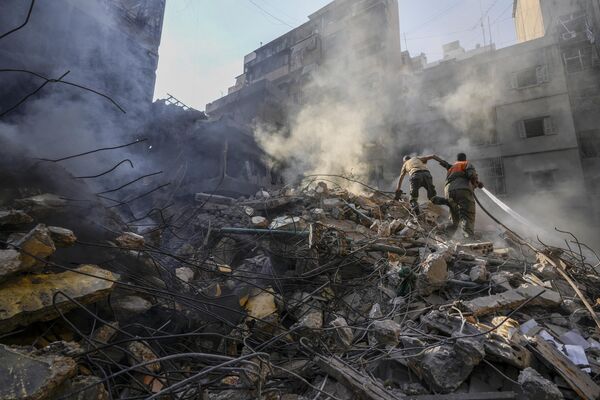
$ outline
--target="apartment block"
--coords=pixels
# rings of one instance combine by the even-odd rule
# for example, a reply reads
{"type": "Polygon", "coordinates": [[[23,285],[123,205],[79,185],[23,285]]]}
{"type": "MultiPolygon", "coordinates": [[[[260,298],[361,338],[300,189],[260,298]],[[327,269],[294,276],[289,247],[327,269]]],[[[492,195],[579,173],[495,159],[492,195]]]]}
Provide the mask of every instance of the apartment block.
{"type": "Polygon", "coordinates": [[[515,1],[515,19],[521,43],[501,49],[490,47],[484,51],[464,52],[452,45],[453,53],[439,62],[427,64],[406,77],[406,85],[417,84],[423,95],[407,114],[408,119],[398,131],[398,135],[407,137],[414,148],[466,149],[491,191],[508,199],[514,204],[522,204],[542,218],[551,208],[589,225],[590,217],[599,218],[600,170],[600,62],[594,33],[598,27],[591,1],[569,1],[542,0],[538,1],[515,1]],[[525,9],[537,10],[544,23],[543,35],[537,35],[535,18],[524,19],[525,9]]]}
{"type": "Polygon", "coordinates": [[[211,116],[227,115],[241,123],[246,124],[257,118],[272,121],[303,102],[303,88],[321,69],[328,68],[338,71],[342,80],[347,73],[367,87],[385,84],[386,77],[394,73],[400,63],[399,21],[397,0],[336,0],[309,16],[307,22],[246,55],[244,59],[243,72],[224,97],[207,104],[206,111],[211,116]]]}

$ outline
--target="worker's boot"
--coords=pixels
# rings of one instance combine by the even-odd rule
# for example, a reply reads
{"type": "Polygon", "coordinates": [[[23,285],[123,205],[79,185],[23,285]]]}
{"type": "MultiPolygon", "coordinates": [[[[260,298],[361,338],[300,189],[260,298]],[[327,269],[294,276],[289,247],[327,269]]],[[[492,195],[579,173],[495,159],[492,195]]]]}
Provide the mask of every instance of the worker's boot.
{"type": "Polygon", "coordinates": [[[419,205],[417,200],[411,199],[410,202],[412,212],[416,215],[420,215],[420,210],[419,205]]]}

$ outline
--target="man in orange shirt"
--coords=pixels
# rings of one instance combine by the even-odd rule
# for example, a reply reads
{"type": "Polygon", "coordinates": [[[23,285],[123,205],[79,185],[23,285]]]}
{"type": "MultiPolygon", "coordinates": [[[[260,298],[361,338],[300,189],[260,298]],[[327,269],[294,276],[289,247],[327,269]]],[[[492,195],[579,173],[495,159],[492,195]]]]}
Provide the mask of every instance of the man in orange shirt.
{"type": "Polygon", "coordinates": [[[459,226],[461,226],[465,238],[472,238],[474,235],[474,229],[476,214],[476,204],[473,192],[475,188],[483,188],[484,184],[480,182],[476,171],[474,167],[467,159],[466,154],[460,152],[455,163],[451,164],[443,160],[439,160],[440,164],[448,170],[445,186],[445,194],[450,207],[452,221],[452,225],[448,230],[450,234],[454,233],[459,226]]]}

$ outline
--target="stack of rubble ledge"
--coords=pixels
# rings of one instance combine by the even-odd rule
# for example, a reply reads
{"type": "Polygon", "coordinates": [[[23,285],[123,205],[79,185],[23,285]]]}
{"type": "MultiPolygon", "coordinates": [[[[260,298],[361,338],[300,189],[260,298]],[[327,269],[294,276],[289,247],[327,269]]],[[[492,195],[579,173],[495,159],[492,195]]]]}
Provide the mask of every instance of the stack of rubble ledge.
{"type": "Polygon", "coordinates": [[[412,215],[407,204],[377,191],[359,195],[323,182],[302,188],[236,199],[203,193],[196,194],[192,217],[183,224],[161,222],[158,230],[137,231],[126,223],[110,242],[97,243],[113,252],[126,267],[117,274],[112,262],[98,266],[82,264],[66,265],[52,261],[57,247],[79,245],[72,231],[36,223],[25,211],[0,210],[5,245],[0,255],[0,398],[15,399],[89,398],[260,399],[596,399],[600,398],[600,320],[595,310],[600,294],[600,276],[582,253],[568,249],[534,247],[509,232],[472,243],[457,242],[443,233],[447,215],[443,209],[425,203],[419,216],[412,215]]]}

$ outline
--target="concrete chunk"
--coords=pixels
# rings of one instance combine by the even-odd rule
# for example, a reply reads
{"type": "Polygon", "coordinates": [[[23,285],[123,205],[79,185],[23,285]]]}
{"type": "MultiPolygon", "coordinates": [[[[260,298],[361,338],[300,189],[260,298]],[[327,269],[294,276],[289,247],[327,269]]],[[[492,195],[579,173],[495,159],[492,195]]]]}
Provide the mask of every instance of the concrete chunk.
{"type": "Polygon", "coordinates": [[[535,286],[523,287],[514,289],[498,294],[474,299],[463,303],[466,309],[475,316],[485,315],[496,312],[512,310],[538,294],[545,290],[546,291],[530,303],[530,305],[549,307],[559,307],[562,301],[559,293],[550,290],[535,286]]]}
{"type": "Polygon", "coordinates": [[[34,356],[24,351],[0,344],[0,398],[6,400],[27,399],[38,400],[52,398],[58,387],[69,378],[75,375],[77,368],[76,362],[71,358],[55,355],[34,356]]]}
{"type": "Polygon", "coordinates": [[[53,241],[57,247],[68,247],[74,245],[77,239],[74,233],[70,230],[62,227],[51,226],[47,228],[53,241]]]}
{"type": "Polygon", "coordinates": [[[12,249],[6,250],[0,250],[0,281],[4,280],[10,276],[16,274],[22,269],[21,264],[21,256],[19,252],[12,249]]]}
{"type": "Polygon", "coordinates": [[[116,284],[105,279],[114,280],[118,279],[117,275],[93,265],[85,265],[72,271],[55,274],[38,274],[15,278],[0,284],[0,333],[9,332],[19,326],[27,325],[36,321],[46,321],[54,319],[59,315],[55,308],[64,313],[77,306],[59,293],[55,299],[55,307],[53,303],[54,295],[59,291],[84,304],[93,303],[107,296],[116,284]]]}
{"type": "Polygon", "coordinates": [[[519,374],[518,381],[522,386],[524,395],[527,400],[561,400],[565,398],[556,385],[541,375],[533,368],[526,368],[519,374]]]}
{"type": "Polygon", "coordinates": [[[145,243],[144,237],[135,233],[131,232],[125,232],[115,239],[119,246],[126,249],[138,250],[142,249],[145,243]]]}
{"type": "Polygon", "coordinates": [[[33,219],[27,214],[23,211],[19,210],[2,210],[0,213],[0,226],[11,225],[16,225],[25,224],[33,222],[33,219]]]}
{"type": "Polygon", "coordinates": [[[375,321],[371,324],[369,334],[369,344],[373,346],[381,345],[388,346],[396,346],[399,344],[399,340],[401,332],[401,326],[397,323],[392,320],[383,320],[381,321],[375,321]]]}
{"type": "Polygon", "coordinates": [[[429,255],[425,261],[421,265],[421,270],[417,277],[417,281],[416,285],[418,292],[421,296],[427,296],[440,289],[445,285],[448,279],[448,272],[447,263],[445,258],[445,254],[439,253],[434,253],[429,255]]]}
{"type": "Polygon", "coordinates": [[[39,224],[25,236],[17,242],[16,246],[21,250],[22,269],[28,269],[34,266],[40,262],[39,259],[44,259],[53,254],[56,250],[55,245],[50,235],[50,232],[46,226],[42,224],[39,224]]]}

